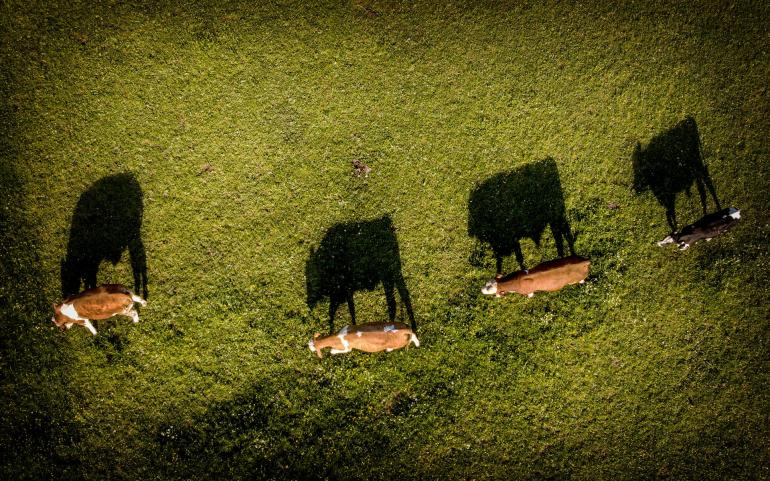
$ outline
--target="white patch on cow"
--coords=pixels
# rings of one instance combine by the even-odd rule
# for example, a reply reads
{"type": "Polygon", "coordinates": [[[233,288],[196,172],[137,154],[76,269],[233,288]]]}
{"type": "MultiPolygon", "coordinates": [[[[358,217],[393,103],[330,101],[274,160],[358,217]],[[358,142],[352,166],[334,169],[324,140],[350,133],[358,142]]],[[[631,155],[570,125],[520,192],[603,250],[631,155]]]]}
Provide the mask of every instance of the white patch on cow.
{"type": "Polygon", "coordinates": [[[71,323],[66,323],[65,325],[66,329],[69,329],[75,324],[71,323]]]}
{"type": "MultiPolygon", "coordinates": [[[[345,338],[349,331],[349,326],[345,326],[344,328],[340,330],[337,336],[340,340],[344,348],[344,350],[339,352],[349,352],[350,350],[350,345],[349,341],[345,338]]],[[[334,350],[332,350],[332,353],[334,353],[334,350]]]]}
{"type": "Polygon", "coordinates": [[[143,306],[146,306],[147,302],[148,301],[146,301],[140,297],[134,294],[131,294],[132,301],[135,302],[139,303],[143,306]]]}
{"type": "Polygon", "coordinates": [[[489,295],[497,294],[497,282],[496,280],[492,280],[488,282],[487,282],[484,287],[483,286],[481,290],[482,294],[489,295]]]}
{"type": "Polygon", "coordinates": [[[360,338],[360,336],[361,338],[363,334],[362,331],[358,331],[356,334],[356,336],[360,338]]]}
{"type": "Polygon", "coordinates": [[[393,348],[388,348],[387,347],[386,352],[390,352],[393,351],[393,348]]]}
{"type": "Polygon", "coordinates": [[[532,298],[534,296],[534,292],[532,292],[527,295],[528,298],[532,298]]]}
{"type": "Polygon", "coordinates": [[[416,347],[420,347],[420,343],[418,339],[414,333],[411,334],[411,339],[409,340],[414,343],[416,347]]]}
{"type": "Polygon", "coordinates": [[[383,332],[389,332],[391,331],[396,332],[397,330],[396,326],[394,325],[386,325],[383,330],[383,332]]]}
{"type": "Polygon", "coordinates": [[[311,351],[312,352],[316,352],[316,349],[314,344],[314,340],[311,339],[308,343],[308,346],[311,351]]]}
{"type": "Polygon", "coordinates": [[[709,242],[713,239],[711,238],[706,238],[705,240],[708,242],[709,242]]]}
{"type": "Polygon", "coordinates": [[[133,310],[129,310],[127,313],[127,315],[131,317],[134,323],[138,323],[139,321],[139,316],[137,311],[133,310]]]}
{"type": "Polygon", "coordinates": [[[61,313],[68,317],[72,319],[79,320],[88,320],[80,316],[77,312],[73,304],[72,303],[66,304],[62,304],[61,309],[60,308],[61,313]]]}
{"type": "Polygon", "coordinates": [[[691,244],[683,243],[680,245],[680,250],[685,250],[689,248],[691,244]]]}
{"type": "Polygon", "coordinates": [[[586,282],[585,279],[583,279],[579,281],[579,284],[584,284],[586,282]]]}
{"type": "Polygon", "coordinates": [[[93,335],[96,335],[97,333],[94,327],[89,320],[85,320],[84,325],[93,335]]]}
{"type": "Polygon", "coordinates": [[[730,217],[736,220],[740,219],[741,218],[740,211],[739,209],[733,208],[731,207],[728,214],[730,217]]]}

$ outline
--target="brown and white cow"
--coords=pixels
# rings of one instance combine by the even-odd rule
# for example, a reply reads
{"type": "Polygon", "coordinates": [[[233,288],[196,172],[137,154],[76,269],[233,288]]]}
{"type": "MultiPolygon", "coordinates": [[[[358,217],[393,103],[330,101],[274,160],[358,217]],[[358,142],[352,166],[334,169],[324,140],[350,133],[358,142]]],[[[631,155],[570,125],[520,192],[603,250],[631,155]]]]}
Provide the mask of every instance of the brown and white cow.
{"type": "Polygon", "coordinates": [[[378,322],[344,327],[337,333],[321,337],[320,334],[315,334],[314,338],[309,341],[308,345],[311,351],[316,353],[318,357],[322,358],[322,348],[331,348],[331,354],[345,353],[355,349],[367,352],[391,351],[407,346],[411,341],[419,348],[419,341],[411,328],[401,323],[389,323],[378,322]]]}
{"type": "Polygon", "coordinates": [[[542,263],[532,269],[515,272],[506,276],[498,275],[481,289],[483,294],[499,297],[510,292],[515,292],[530,297],[537,291],[556,291],[568,285],[578,283],[584,283],[587,276],[590,264],[590,260],[577,256],[571,256],[542,263]]]}
{"type": "Polygon", "coordinates": [[[134,307],[134,303],[139,303],[143,306],[146,305],[146,301],[119,284],[106,284],[98,287],[92,288],[67,298],[60,304],[53,304],[55,313],[51,320],[58,326],[69,329],[74,324],[85,326],[93,335],[98,334],[90,321],[107,319],[116,315],[130,316],[135,323],[139,321],[139,316],[134,307]]]}

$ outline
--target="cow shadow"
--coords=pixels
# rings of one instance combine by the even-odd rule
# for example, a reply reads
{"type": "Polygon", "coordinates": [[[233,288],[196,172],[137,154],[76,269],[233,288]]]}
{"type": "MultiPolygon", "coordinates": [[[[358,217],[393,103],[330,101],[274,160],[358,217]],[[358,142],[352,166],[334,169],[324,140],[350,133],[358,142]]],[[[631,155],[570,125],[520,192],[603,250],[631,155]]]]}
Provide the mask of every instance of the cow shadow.
{"type": "Polygon", "coordinates": [[[395,291],[397,290],[410,322],[412,329],[417,330],[409,293],[402,273],[399,248],[394,225],[390,215],[373,220],[338,224],[328,229],[317,249],[312,249],[305,268],[306,282],[307,304],[311,310],[325,298],[329,298],[329,322],[330,332],[334,332],[334,319],[338,308],[343,302],[347,302],[352,322],[356,322],[353,294],[357,291],[373,291],[379,284],[383,284],[390,322],[396,319],[396,304],[395,291]]]}
{"type": "Polygon", "coordinates": [[[650,189],[660,205],[665,208],[667,221],[672,231],[677,231],[677,223],[675,207],[677,193],[686,192],[689,197],[693,182],[697,187],[704,216],[707,212],[707,188],[719,211],[721,207],[707,168],[703,160],[699,133],[696,121],[688,116],[670,129],[652,138],[648,145],[643,148],[638,142],[632,155],[632,162],[634,174],[633,187],[638,194],[650,189]]]}
{"type": "Polygon", "coordinates": [[[567,220],[562,187],[556,163],[551,157],[508,171],[496,174],[475,186],[470,194],[468,204],[468,234],[491,247],[496,260],[496,273],[502,273],[503,258],[514,253],[521,268],[525,267],[520,241],[525,238],[532,239],[538,247],[543,233],[548,226],[554,237],[558,255],[562,258],[565,254],[564,241],[572,255],[574,252],[574,237],[567,220]]]}
{"type": "Polygon", "coordinates": [[[65,298],[88,288],[96,287],[98,270],[102,261],[109,261],[114,265],[119,262],[124,251],[128,249],[134,282],[134,292],[147,299],[147,270],[145,249],[141,236],[143,209],[143,193],[139,184],[133,174],[123,173],[105,177],[94,183],[80,197],[73,214],[66,256],[61,262],[61,276],[62,294],[65,298]]]}

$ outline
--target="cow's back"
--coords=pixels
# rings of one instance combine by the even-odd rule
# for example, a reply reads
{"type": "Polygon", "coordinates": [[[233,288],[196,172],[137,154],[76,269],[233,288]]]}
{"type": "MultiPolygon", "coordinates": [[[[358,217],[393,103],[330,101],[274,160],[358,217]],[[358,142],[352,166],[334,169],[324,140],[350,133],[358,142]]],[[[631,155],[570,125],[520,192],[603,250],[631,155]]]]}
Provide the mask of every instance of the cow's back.
{"type": "Polygon", "coordinates": [[[553,291],[558,290],[567,285],[577,283],[581,281],[587,277],[590,264],[590,260],[577,256],[572,256],[565,258],[543,263],[537,266],[521,277],[520,284],[524,295],[537,291],[553,291]]]}
{"type": "Polygon", "coordinates": [[[370,323],[354,327],[348,332],[346,339],[350,344],[352,348],[367,352],[376,352],[388,349],[397,349],[403,347],[409,343],[413,332],[408,326],[400,323],[370,323]]]}
{"type": "Polygon", "coordinates": [[[106,319],[129,308],[133,303],[131,292],[127,290],[124,286],[116,284],[107,284],[95,288],[89,289],[69,298],[64,302],[73,304],[73,305],[78,314],[89,319],[97,320],[106,319]]]}

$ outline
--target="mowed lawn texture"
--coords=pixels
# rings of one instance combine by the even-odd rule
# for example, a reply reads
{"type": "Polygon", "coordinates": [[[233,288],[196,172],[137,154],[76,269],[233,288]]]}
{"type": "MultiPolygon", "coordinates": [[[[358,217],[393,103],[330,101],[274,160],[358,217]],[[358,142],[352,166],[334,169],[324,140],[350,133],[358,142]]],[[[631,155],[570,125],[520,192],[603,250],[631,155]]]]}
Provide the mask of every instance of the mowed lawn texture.
{"type": "MultiPolygon", "coordinates": [[[[765,2],[452,2],[214,2],[192,6],[150,2],[10,3],[1,4],[0,289],[2,406],[0,478],[7,479],[766,479],[770,478],[769,196],[770,164],[770,5],[765,2]],[[422,345],[388,353],[315,357],[306,346],[315,332],[328,333],[328,299],[308,308],[307,263],[335,225],[390,219],[400,265],[422,345]],[[557,179],[538,192],[536,175],[523,205],[562,202],[577,253],[593,261],[587,283],[532,297],[484,298],[479,290],[496,272],[493,251],[468,234],[471,191],[497,174],[525,172],[538,162],[556,166],[557,179]],[[96,322],[97,337],[79,326],[61,332],[51,323],[52,303],[62,300],[62,271],[80,198],[101,180],[113,175],[135,180],[141,192],[108,191],[101,197],[139,213],[148,294],[139,325],[125,318],[96,322]],[[634,191],[633,152],[690,118],[695,122],[705,164],[722,207],[740,207],[743,220],[725,235],[683,251],[654,245],[669,233],[665,209],[649,191],[634,191]],[[354,159],[371,167],[368,177],[354,177],[354,159]]],[[[357,322],[387,321],[388,306],[382,285],[354,293],[357,322]]],[[[554,236],[547,227],[538,245],[526,237],[520,243],[527,268],[558,256],[554,236]]],[[[128,249],[116,264],[101,262],[97,282],[135,285],[128,249]]],[[[679,226],[703,216],[696,185],[675,197],[679,226]]],[[[337,330],[351,321],[344,301],[333,324],[337,330]]],[[[410,324],[403,300],[397,293],[396,321],[410,324]]],[[[520,268],[513,254],[502,262],[505,273],[520,268]]],[[[368,255],[382,255],[374,241],[368,255]]]]}

